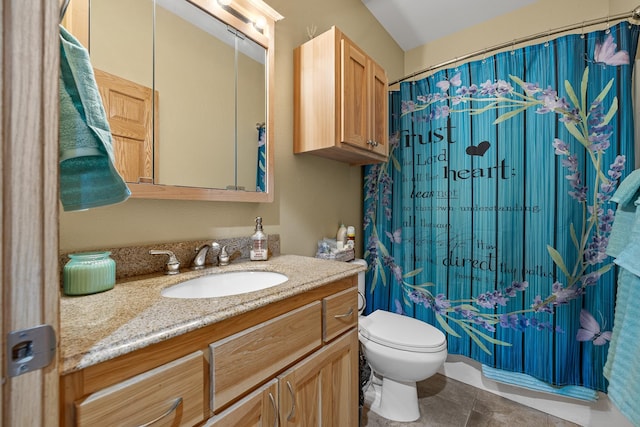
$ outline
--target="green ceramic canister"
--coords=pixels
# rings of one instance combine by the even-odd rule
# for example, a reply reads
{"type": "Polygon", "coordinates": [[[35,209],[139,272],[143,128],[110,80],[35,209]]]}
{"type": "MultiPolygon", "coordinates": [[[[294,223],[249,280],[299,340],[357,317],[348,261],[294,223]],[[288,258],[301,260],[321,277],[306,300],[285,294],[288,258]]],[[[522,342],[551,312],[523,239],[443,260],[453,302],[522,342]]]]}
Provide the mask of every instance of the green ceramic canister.
{"type": "Polygon", "coordinates": [[[68,254],[70,261],[63,267],[63,290],[66,295],[86,295],[105,291],[113,288],[115,284],[115,262],[110,256],[111,252],[107,251],[99,252],[86,252],[82,253],[68,254]]]}

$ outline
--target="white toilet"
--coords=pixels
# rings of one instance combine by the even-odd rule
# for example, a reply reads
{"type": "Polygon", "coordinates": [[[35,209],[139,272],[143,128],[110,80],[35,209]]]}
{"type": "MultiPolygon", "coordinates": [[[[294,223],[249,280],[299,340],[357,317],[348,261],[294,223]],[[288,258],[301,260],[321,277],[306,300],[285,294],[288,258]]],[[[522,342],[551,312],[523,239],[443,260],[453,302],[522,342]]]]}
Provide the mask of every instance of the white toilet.
{"type": "MultiPolygon", "coordinates": [[[[447,356],[447,344],[445,335],[435,327],[420,320],[381,310],[377,310],[367,316],[361,315],[365,305],[365,294],[364,273],[360,273],[358,279],[358,288],[361,293],[359,307],[359,339],[365,356],[373,372],[373,380],[365,394],[365,404],[375,413],[389,420],[408,422],[417,420],[420,416],[417,393],[416,383],[434,375],[443,364],[447,356]]],[[[355,260],[354,262],[366,264],[365,260],[355,260]]]]}

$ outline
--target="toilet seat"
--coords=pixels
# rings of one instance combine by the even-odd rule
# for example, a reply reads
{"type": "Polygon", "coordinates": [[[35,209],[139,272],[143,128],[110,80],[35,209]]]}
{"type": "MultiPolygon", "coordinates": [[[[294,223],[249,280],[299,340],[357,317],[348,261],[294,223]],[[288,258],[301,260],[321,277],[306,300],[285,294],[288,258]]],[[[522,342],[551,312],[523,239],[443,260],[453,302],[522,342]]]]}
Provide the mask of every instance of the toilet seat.
{"type": "Polygon", "coordinates": [[[420,320],[381,310],[377,310],[366,317],[359,318],[359,332],[362,337],[384,346],[401,350],[423,353],[430,353],[439,352],[446,349],[446,337],[442,332],[433,326],[420,320]]]}

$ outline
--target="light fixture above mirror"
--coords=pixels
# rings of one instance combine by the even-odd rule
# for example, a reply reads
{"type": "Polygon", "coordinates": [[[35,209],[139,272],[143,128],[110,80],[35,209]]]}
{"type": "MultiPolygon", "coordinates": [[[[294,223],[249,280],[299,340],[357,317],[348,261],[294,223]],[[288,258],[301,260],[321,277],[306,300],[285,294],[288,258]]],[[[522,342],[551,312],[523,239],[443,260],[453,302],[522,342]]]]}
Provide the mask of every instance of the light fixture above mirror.
{"type": "Polygon", "coordinates": [[[265,28],[266,24],[266,18],[263,17],[265,16],[258,16],[254,21],[254,27],[259,30],[263,30],[265,28]]]}

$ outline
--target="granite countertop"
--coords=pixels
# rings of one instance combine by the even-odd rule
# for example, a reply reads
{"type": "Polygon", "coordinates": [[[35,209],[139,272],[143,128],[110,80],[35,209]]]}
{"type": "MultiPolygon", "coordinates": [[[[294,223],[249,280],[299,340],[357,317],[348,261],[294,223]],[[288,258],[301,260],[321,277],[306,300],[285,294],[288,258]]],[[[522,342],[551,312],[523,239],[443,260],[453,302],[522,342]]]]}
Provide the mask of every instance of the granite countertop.
{"type": "Polygon", "coordinates": [[[363,271],[365,267],[357,264],[292,255],[279,255],[266,261],[233,263],[224,267],[212,267],[197,271],[186,270],[175,276],[156,274],[118,281],[113,289],[102,293],[84,296],[63,296],[60,300],[60,372],[65,374],[97,364],[162,341],[200,328],[318,287],[363,271]],[[161,297],[161,290],[169,286],[196,277],[228,271],[273,271],[288,275],[289,281],[264,290],[226,297],[198,299],[180,299],[161,297]]]}

